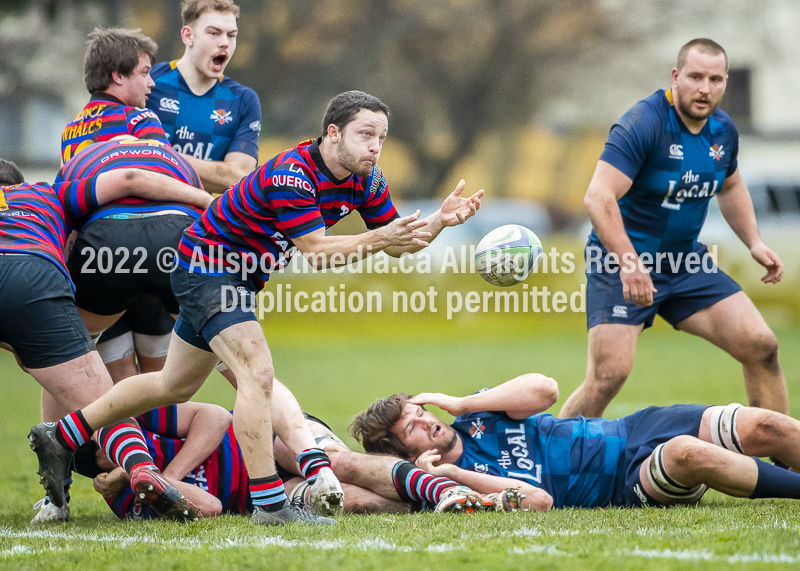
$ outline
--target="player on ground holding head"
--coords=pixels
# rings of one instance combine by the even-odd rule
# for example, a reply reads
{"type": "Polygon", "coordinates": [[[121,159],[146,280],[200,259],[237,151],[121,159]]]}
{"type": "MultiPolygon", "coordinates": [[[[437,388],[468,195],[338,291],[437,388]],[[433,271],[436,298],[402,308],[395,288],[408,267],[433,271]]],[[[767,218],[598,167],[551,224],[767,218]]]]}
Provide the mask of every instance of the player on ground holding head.
{"type": "Polygon", "coordinates": [[[543,511],[551,507],[660,506],[697,503],[708,487],[736,497],[800,499],[800,475],[754,458],[773,455],[796,470],[800,469],[800,422],[775,411],[732,404],[727,406],[678,405],[648,408],[615,420],[583,417],[564,419],[541,413],[557,402],[557,382],[540,374],[526,374],[498,386],[462,398],[437,393],[397,394],[377,401],[355,418],[350,430],[369,453],[393,454],[413,461],[432,474],[453,479],[485,494],[517,485],[525,496],[522,507],[543,511]],[[449,426],[423,407],[431,403],[457,417],[449,426]]]}
{"type": "Polygon", "coordinates": [[[184,55],[178,60],[159,63],[151,70],[155,84],[147,106],[160,117],[172,146],[184,155],[198,172],[208,192],[222,192],[255,169],[258,159],[258,137],[261,126],[261,105],[254,91],[222,74],[235,53],[238,30],[239,7],[230,0],[184,0],[182,4],[182,20],[181,39],[186,47],[184,55]]]}
{"type": "MultiPolygon", "coordinates": [[[[159,174],[126,168],[54,185],[24,183],[22,175],[13,163],[0,160],[0,286],[5,301],[0,311],[0,341],[6,349],[12,350],[20,363],[53,398],[57,407],[67,411],[87,405],[111,387],[111,380],[74,305],[73,285],[63,259],[64,243],[81,216],[102,205],[124,197],[136,195],[148,199],[162,197],[190,203],[205,204],[209,198],[204,192],[159,174]]],[[[140,432],[131,419],[121,419],[99,431],[98,438],[107,445],[111,457],[133,475],[133,486],[162,512],[179,517],[194,518],[196,514],[180,495],[160,478],[152,463],[140,432]]],[[[44,503],[36,520],[68,520],[70,511],[65,508],[65,480],[68,474],[68,465],[53,470],[43,469],[39,473],[49,489],[55,490],[52,504],[44,503]]],[[[83,442],[88,436],[72,424],[56,435],[53,425],[40,424],[31,434],[32,447],[40,451],[59,446],[54,439],[83,442]]]]}
{"type": "MultiPolygon", "coordinates": [[[[306,141],[272,159],[215,200],[205,212],[185,233],[180,245],[178,267],[172,274],[172,287],[181,307],[163,371],[125,379],[99,400],[80,411],[87,432],[116,419],[171,403],[182,402],[194,395],[220,358],[234,373],[238,386],[233,413],[234,426],[250,478],[250,491],[255,506],[252,522],[274,526],[303,519],[303,514],[288,503],[283,483],[274,470],[272,427],[279,419],[269,417],[274,368],[263,330],[256,319],[251,298],[265,285],[271,271],[284,267],[298,250],[319,269],[384,251],[393,257],[422,249],[446,227],[462,223],[479,209],[482,190],[469,198],[462,197],[464,182],[444,201],[440,210],[419,221],[419,212],[400,219],[389,196],[386,182],[377,164],[388,129],[388,109],[380,100],[362,92],[346,92],[330,100],[323,122],[323,135],[315,141],[306,141]],[[359,212],[370,230],[351,236],[327,236],[324,230],[354,210],[359,212]]],[[[292,450],[302,449],[300,464],[328,470],[329,460],[312,439],[302,447],[293,444],[292,450]]],[[[59,467],[69,460],[65,452],[39,458],[42,465],[59,467]]],[[[288,420],[286,434],[295,435],[305,424],[302,415],[288,420]]],[[[75,422],[77,413],[71,413],[59,423],[75,422]]]]}
{"type": "Polygon", "coordinates": [[[676,66],[672,71],[672,87],[637,103],[613,126],[584,200],[594,227],[587,246],[587,278],[588,362],[585,382],[567,399],[559,416],[601,416],[632,370],[638,336],[659,314],[675,328],[709,340],[742,363],[749,404],[788,414],[787,386],[778,361],[777,339],[749,298],[734,281],[712,263],[705,245],[697,241],[711,198],[715,196],[724,217],[756,261],[768,270],[762,281],[776,284],[783,275],[783,262],[761,241],[749,193],[737,167],[738,133],[729,116],[718,108],[726,87],[729,60],[723,48],[709,39],[696,39],[682,46],[676,66]],[[604,264],[609,255],[621,260],[620,271],[608,272],[604,264]]]}

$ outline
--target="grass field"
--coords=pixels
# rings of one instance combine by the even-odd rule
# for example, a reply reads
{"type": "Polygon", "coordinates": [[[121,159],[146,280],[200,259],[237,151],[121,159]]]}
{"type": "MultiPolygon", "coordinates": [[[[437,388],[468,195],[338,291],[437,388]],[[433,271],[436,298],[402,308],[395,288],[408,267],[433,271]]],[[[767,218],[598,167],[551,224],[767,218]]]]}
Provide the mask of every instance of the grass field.
{"type": "MultiPolygon", "coordinates": [[[[628,568],[769,568],[800,565],[800,502],[736,500],[710,492],[698,508],[661,510],[564,510],[541,514],[480,514],[476,516],[348,516],[337,527],[321,529],[297,526],[281,529],[257,529],[240,516],[185,525],[157,522],[119,523],[84,478],[77,477],[73,487],[72,524],[30,528],[31,504],[42,495],[35,473],[35,455],[28,449],[25,434],[38,419],[38,384],[18,370],[9,353],[0,353],[0,442],[0,569],[253,569],[523,569],[546,568],[591,569],[628,568]]],[[[342,436],[351,417],[377,397],[393,392],[429,390],[464,394],[529,371],[541,371],[560,380],[561,397],[555,411],[583,378],[586,335],[579,319],[549,317],[500,320],[484,318],[455,323],[432,317],[371,319],[326,316],[317,321],[265,323],[279,378],[294,390],[304,408],[326,420],[342,436]]],[[[635,370],[623,391],[607,412],[612,417],[624,415],[650,404],[746,402],[740,369],[732,359],[705,343],[660,325],[642,335],[635,370]]],[[[800,411],[800,333],[796,329],[777,330],[794,411],[800,411]]],[[[197,398],[232,407],[234,391],[215,372],[197,398]]]]}

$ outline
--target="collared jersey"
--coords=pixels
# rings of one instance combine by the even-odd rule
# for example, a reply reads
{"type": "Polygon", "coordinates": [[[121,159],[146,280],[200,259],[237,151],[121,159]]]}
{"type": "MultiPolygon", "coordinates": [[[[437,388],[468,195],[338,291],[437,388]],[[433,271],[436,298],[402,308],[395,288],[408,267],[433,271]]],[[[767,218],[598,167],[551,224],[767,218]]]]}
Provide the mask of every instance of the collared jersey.
{"type": "Polygon", "coordinates": [[[150,72],[155,84],[147,101],[147,107],[159,116],[170,142],[175,150],[198,159],[222,161],[229,152],[241,152],[258,159],[258,138],[261,127],[261,108],[259,99],[254,91],[227,77],[223,77],[208,91],[201,95],[195,95],[188,86],[177,67],[177,60],[156,64],[150,72]]]}
{"type": "Polygon", "coordinates": [[[389,196],[386,179],[376,165],[367,177],[351,175],[342,180],[336,179],[324,163],[319,148],[319,141],[308,140],[278,155],[257,169],[216,199],[193,225],[185,230],[179,249],[178,263],[190,271],[215,275],[230,271],[239,272],[228,263],[231,258],[254,257],[258,266],[251,278],[255,287],[261,289],[272,271],[286,266],[296,250],[293,239],[319,229],[331,227],[351,212],[358,211],[369,230],[385,225],[399,216],[389,196]]]}
{"type": "Polygon", "coordinates": [[[67,125],[62,134],[61,149],[62,163],[66,163],[79,152],[94,143],[106,141],[120,135],[131,135],[140,139],[150,139],[168,142],[167,136],[157,115],[147,108],[139,108],[125,105],[115,97],[107,93],[100,92],[93,94],[84,109],[67,125]]]}
{"type": "MultiPolygon", "coordinates": [[[[236,441],[232,426],[230,426],[216,450],[183,478],[184,482],[194,485],[215,496],[221,501],[224,513],[245,514],[248,504],[248,477],[241,451],[236,441]]],[[[154,409],[136,417],[155,465],[163,472],[182,448],[184,440],[176,436],[177,418],[178,413],[176,405],[172,405],[154,409]]],[[[134,517],[148,519],[157,517],[152,508],[137,502],[133,492],[129,486],[112,498],[104,498],[114,513],[120,518],[134,517]]]]}
{"type": "Polygon", "coordinates": [[[14,186],[0,187],[0,252],[9,253],[38,255],[52,261],[68,279],[70,278],[64,262],[63,249],[68,235],[77,225],[80,218],[98,207],[96,192],[96,181],[94,176],[65,183],[57,183],[52,186],[46,183],[24,183],[14,186]]]}
{"type": "MultiPolygon", "coordinates": [[[[122,140],[97,144],[82,151],[61,168],[56,178],[56,182],[80,179],[121,168],[136,168],[166,175],[198,188],[203,188],[199,178],[193,167],[167,144],[160,141],[122,140]]],[[[97,219],[116,213],[130,213],[153,212],[161,210],[178,210],[195,218],[199,217],[200,209],[191,205],[173,202],[154,202],[136,197],[126,197],[107,204],[81,217],[77,230],[97,219]]],[[[77,199],[76,195],[68,197],[70,205],[77,199]]]]}
{"type": "Polygon", "coordinates": [[[477,412],[457,417],[452,425],[463,443],[463,454],[453,463],[462,469],[521,480],[546,491],[553,497],[554,507],[596,507],[609,505],[614,495],[614,488],[618,477],[624,470],[621,461],[627,435],[624,419],[583,418],[560,419],[548,414],[538,414],[522,420],[515,420],[500,412],[477,412]]]}
{"type": "MultiPolygon", "coordinates": [[[[738,133],[730,117],[719,108],[712,114],[699,134],[693,134],[686,127],[676,112],[670,91],[659,90],[651,96],[637,103],[613,125],[600,160],[607,162],[633,180],[630,190],[618,202],[626,231],[637,253],[649,252],[652,256],[659,252],[689,253],[699,249],[697,238],[705,219],[710,199],[721,191],[724,181],[737,170],[738,133]]],[[[589,245],[603,247],[593,229],[589,238],[589,245]]]]}

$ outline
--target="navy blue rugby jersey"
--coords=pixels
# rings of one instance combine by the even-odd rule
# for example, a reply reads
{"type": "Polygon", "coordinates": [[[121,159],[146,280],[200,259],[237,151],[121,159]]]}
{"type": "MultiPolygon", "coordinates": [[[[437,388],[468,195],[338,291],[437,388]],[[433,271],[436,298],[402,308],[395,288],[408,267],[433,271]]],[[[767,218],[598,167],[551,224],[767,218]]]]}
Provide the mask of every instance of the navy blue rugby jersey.
{"type": "Polygon", "coordinates": [[[229,152],[241,152],[258,159],[258,138],[261,127],[261,108],[259,99],[254,91],[227,77],[221,77],[210,90],[199,96],[192,92],[177,67],[177,60],[156,64],[150,73],[155,83],[146,105],[158,115],[171,144],[175,150],[198,159],[222,161],[229,152]]]}
{"type": "MultiPolygon", "coordinates": [[[[700,249],[697,238],[705,219],[710,199],[722,190],[725,179],[736,172],[739,140],[738,133],[731,118],[719,108],[710,116],[700,133],[694,134],[687,129],[675,110],[671,91],[658,90],[655,94],[637,103],[613,125],[600,159],[620,170],[633,181],[631,188],[618,202],[626,231],[637,253],[649,252],[652,256],[659,252],[689,253],[700,249]]],[[[587,245],[603,247],[593,229],[587,245]]]]}

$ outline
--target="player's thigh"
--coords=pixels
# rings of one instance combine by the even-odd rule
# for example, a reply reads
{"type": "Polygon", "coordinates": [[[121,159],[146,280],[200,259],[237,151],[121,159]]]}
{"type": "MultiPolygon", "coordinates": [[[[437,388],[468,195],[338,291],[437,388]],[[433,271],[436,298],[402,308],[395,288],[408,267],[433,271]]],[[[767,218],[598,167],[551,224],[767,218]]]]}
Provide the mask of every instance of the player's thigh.
{"type": "Polygon", "coordinates": [[[595,371],[603,376],[612,376],[619,375],[627,377],[633,366],[638,338],[644,327],[644,324],[634,325],[626,325],[615,323],[597,324],[588,331],[588,369],[595,371]]]}
{"type": "Polygon", "coordinates": [[[112,385],[111,377],[103,364],[97,351],[90,351],[83,355],[57,365],[41,368],[29,368],[30,373],[53,397],[60,409],[75,410],[85,407],[108,391],[112,385]]]}
{"type": "Polygon", "coordinates": [[[197,391],[216,366],[218,359],[213,352],[199,348],[183,340],[177,333],[173,333],[168,354],[163,368],[159,377],[167,390],[170,394],[182,396],[182,400],[186,400],[197,391]]]}
{"type": "Polygon", "coordinates": [[[774,339],[774,335],[758,310],[746,294],[739,291],[693,314],[679,322],[676,327],[681,330],[703,338],[738,358],[745,358],[753,348],[754,344],[770,342],[774,339]]]}
{"type": "Polygon", "coordinates": [[[274,374],[273,364],[270,351],[261,326],[257,320],[247,320],[232,324],[218,332],[208,343],[216,355],[233,371],[240,389],[246,381],[261,381],[268,376],[271,383],[274,374]]]}

